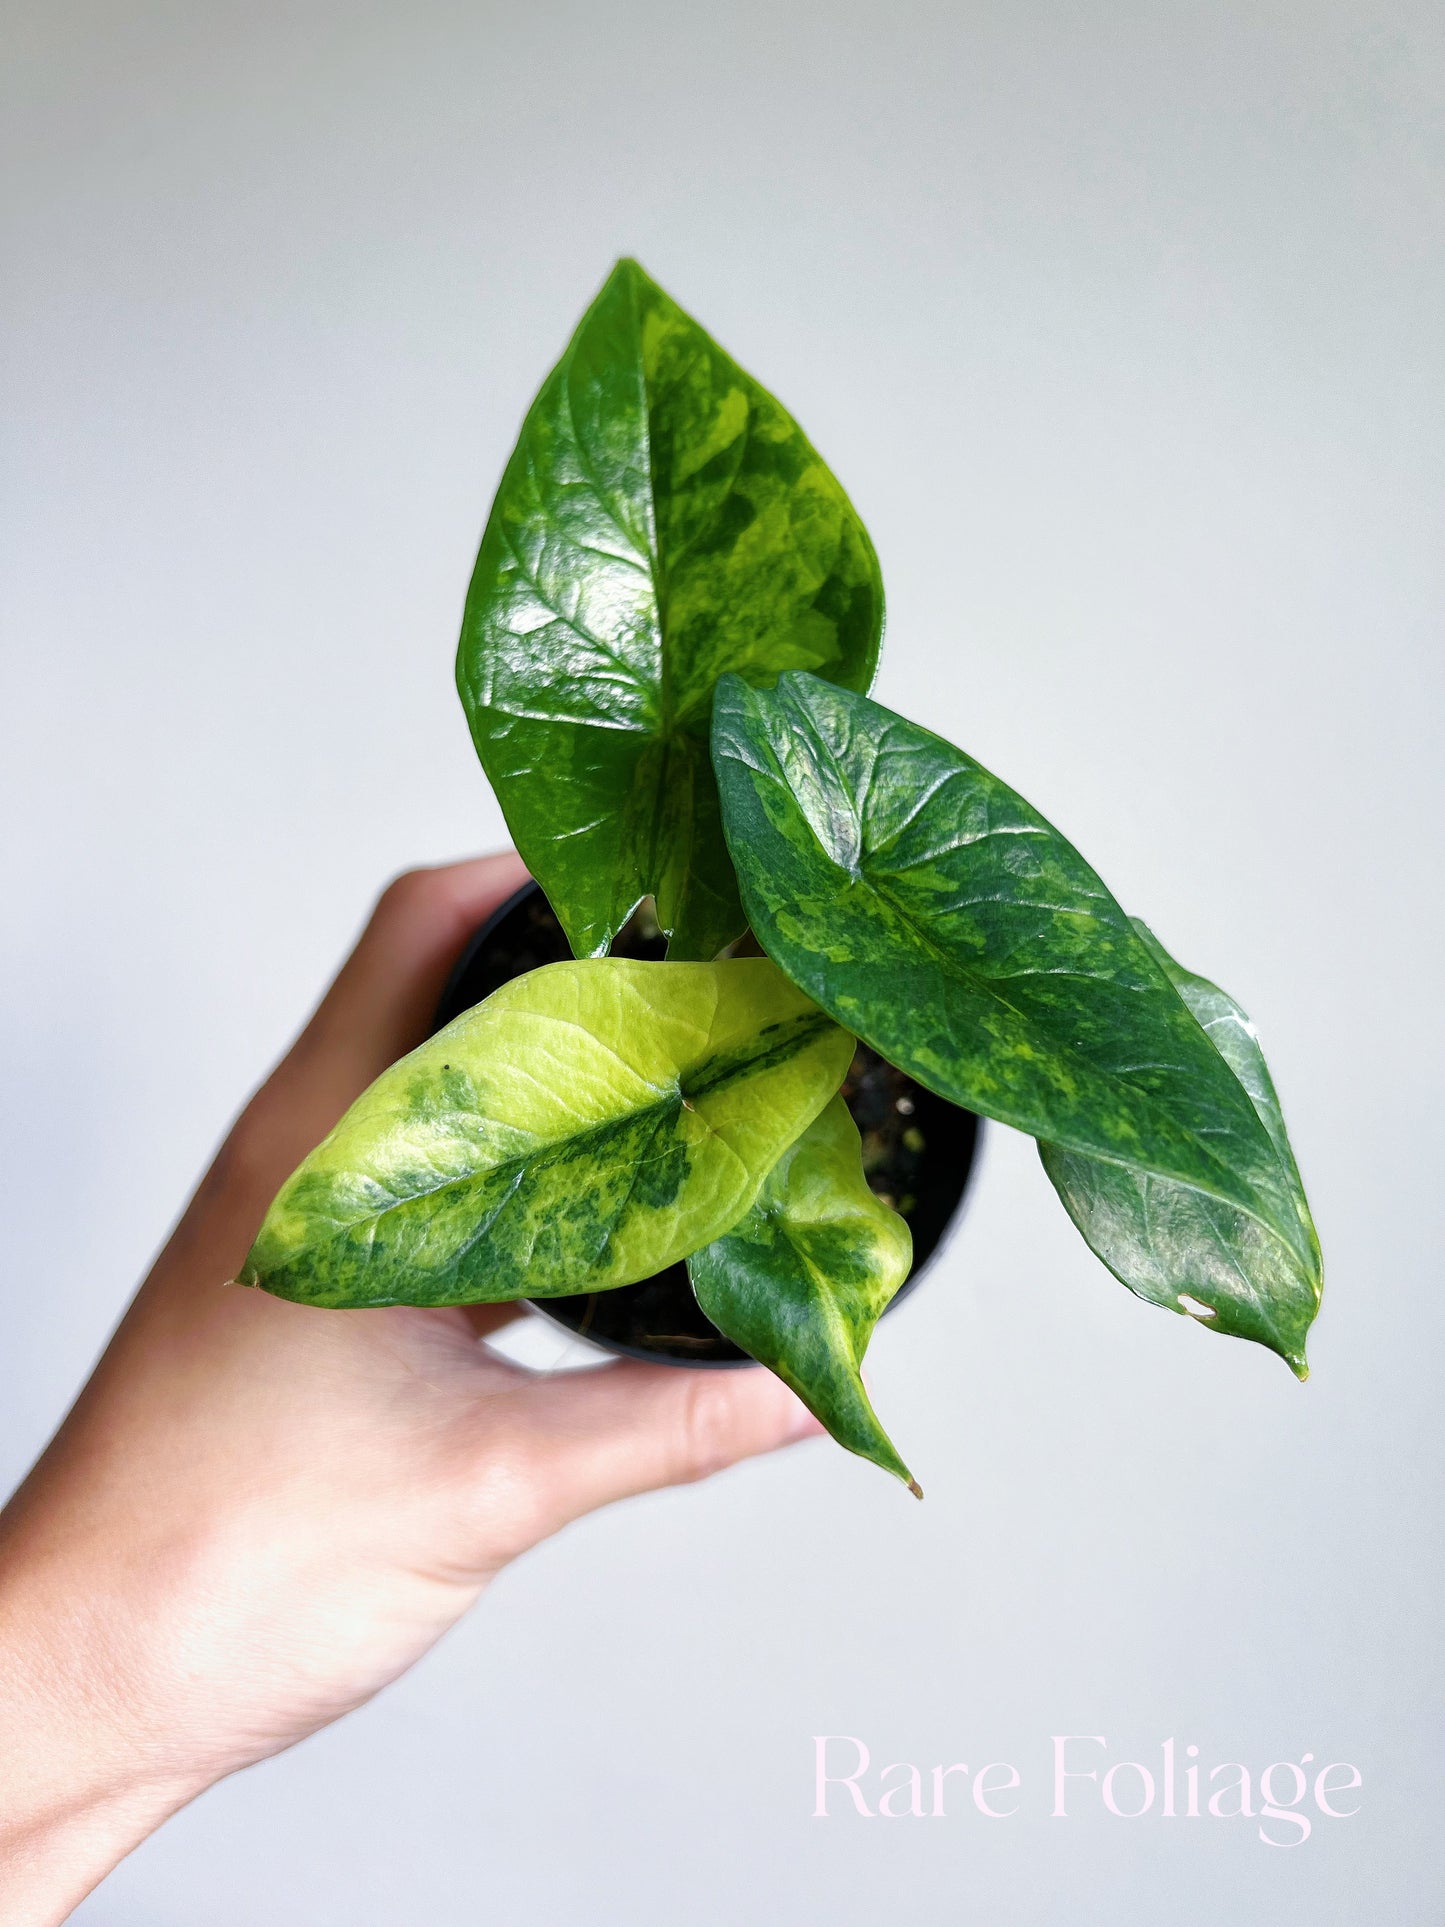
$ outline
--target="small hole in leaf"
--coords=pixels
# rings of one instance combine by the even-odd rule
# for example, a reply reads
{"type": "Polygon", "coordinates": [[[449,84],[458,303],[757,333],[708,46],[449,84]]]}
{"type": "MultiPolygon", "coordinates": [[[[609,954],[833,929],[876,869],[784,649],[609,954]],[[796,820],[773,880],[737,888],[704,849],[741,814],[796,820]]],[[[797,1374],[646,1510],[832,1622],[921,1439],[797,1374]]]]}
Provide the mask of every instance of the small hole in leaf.
{"type": "Polygon", "coordinates": [[[1206,1305],[1186,1293],[1179,1293],[1178,1302],[1181,1309],[1191,1316],[1198,1318],[1212,1318],[1216,1316],[1215,1308],[1206,1305]]]}

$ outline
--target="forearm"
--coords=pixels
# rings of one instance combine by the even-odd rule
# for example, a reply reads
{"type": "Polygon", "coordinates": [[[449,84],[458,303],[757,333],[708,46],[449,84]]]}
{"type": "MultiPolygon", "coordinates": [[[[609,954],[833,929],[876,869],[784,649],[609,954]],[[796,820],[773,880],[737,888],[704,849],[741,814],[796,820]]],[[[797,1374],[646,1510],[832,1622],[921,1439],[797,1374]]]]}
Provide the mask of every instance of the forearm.
{"type": "MultiPolygon", "coordinates": [[[[138,1786],[104,1791],[91,1787],[82,1792],[52,1789],[49,1800],[38,1798],[28,1782],[20,1793],[20,1810],[0,1824],[0,1915],[10,1927],[57,1927],[111,1870],[190,1796],[161,1797],[155,1790],[138,1786]]],[[[12,1795],[8,1782],[13,1762],[8,1756],[0,1761],[0,1798],[9,1802],[12,1795]]],[[[35,1734],[21,1737],[19,1773],[28,1774],[35,1734]]]]}
{"type": "Polygon", "coordinates": [[[203,1778],[180,1774],[174,1761],[159,1759],[127,1701],[121,1625],[103,1626],[102,1602],[90,1588],[77,1594],[63,1563],[32,1542],[29,1533],[0,1528],[0,1918],[10,1927],[46,1927],[65,1920],[76,1905],[117,1863],[205,1784],[203,1778]]]}

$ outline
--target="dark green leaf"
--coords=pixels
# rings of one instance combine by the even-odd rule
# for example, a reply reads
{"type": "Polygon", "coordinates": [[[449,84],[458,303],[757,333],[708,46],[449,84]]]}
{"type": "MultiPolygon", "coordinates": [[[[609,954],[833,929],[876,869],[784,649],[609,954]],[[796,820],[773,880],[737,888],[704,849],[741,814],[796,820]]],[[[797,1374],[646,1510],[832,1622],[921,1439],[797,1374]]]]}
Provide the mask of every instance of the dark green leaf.
{"type": "Polygon", "coordinates": [[[719,1330],[785,1380],[842,1445],[888,1470],[922,1496],[873,1411],[859,1371],[876,1321],[909,1274],[912,1241],[906,1223],[871,1192],[863,1174],[859,1134],[842,1099],[836,1096],[803,1136],[782,1156],[747,1215],[732,1230],[689,1259],[689,1271],[700,1306],[719,1330]]]}
{"type": "Polygon", "coordinates": [[[577,955],[602,954],[641,898],[652,892],[674,957],[708,959],[743,930],[743,920],[721,830],[707,744],[713,684],[727,668],[767,683],[783,668],[809,668],[850,687],[867,688],[876,663],[884,608],[878,564],[866,532],[839,485],[788,414],[632,261],[619,262],[532,406],[492,508],[470,589],[458,655],[458,684],[475,743],[518,848],[551,900],[577,955]]]}
{"type": "Polygon", "coordinates": [[[793,673],[763,693],[730,676],[718,687],[713,748],[729,839],[751,923],[766,951],[814,1000],[881,1053],[946,1098],[1021,1129],[1057,1149],[1179,1184],[1227,1206],[1284,1249],[1304,1277],[1317,1282],[1318,1251],[1297,1204],[1296,1185],[1244,1087],[1186,1006],[1158,958],[1081,856],[1017,794],[951,745],[863,697],[793,673]]]}
{"type": "Polygon", "coordinates": [[[1138,919],[1133,924],[1247,1093],[1273,1144],[1283,1180],[1289,1189],[1315,1262],[1302,1266],[1295,1248],[1233,1205],[1166,1178],[1039,1145],[1044,1167],[1083,1236],[1108,1267],[1141,1298],[1196,1318],[1211,1329],[1263,1343],[1283,1356],[1301,1378],[1306,1377],[1305,1338],[1321,1299],[1318,1244],[1276,1094],[1254,1028],[1240,1006],[1217,986],[1179,967],[1138,919]]]}
{"type": "Polygon", "coordinates": [[[647,1277],[721,1234],[749,1209],[770,1168],[838,1088],[851,1060],[854,1044],[764,959],[685,965],[607,959],[548,966],[512,981],[385,1072],[289,1179],[272,1205],[240,1278],[280,1296],[322,1306],[466,1303],[604,1290],[647,1277]]]}

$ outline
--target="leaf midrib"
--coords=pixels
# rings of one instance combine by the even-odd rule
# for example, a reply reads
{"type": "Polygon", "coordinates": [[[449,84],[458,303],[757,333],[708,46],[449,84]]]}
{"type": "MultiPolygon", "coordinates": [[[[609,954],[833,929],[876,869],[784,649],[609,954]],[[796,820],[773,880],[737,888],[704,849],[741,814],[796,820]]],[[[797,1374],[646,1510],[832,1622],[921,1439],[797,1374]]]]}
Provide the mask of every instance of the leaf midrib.
{"type": "MultiPolygon", "coordinates": [[[[979,991],[1024,1024],[1039,1025],[1039,1017],[1016,1006],[987,979],[958,965],[924,930],[892,891],[883,888],[865,866],[858,877],[907,927],[912,934],[939,959],[948,974],[972,989],[979,991]]],[[[1060,1058],[1082,1066],[1092,1075],[1115,1079],[1143,1104],[1158,1111],[1195,1144],[1210,1167],[1229,1168],[1193,1126],[1182,1122],[1159,1098],[1133,1082],[1127,1073],[1102,1068],[1076,1052],[1067,1042],[1058,1042],[1056,1026],[1046,1019],[1043,1026],[1060,1058]]],[[[1293,1248],[1259,1197],[1247,1204],[1231,1191],[1211,1188],[1183,1175],[1170,1172],[1162,1176],[1245,1211],[1291,1249],[1293,1248]]],[[[1142,1168],[1125,1157],[1090,1148],[1077,1154],[1097,1157],[1125,1168],[1142,1168]]],[[[1278,1162],[1273,1144],[1252,1106],[1251,1111],[1272,1157],[1278,1162]]],[[[1238,1084],[1239,1080],[1221,1056],[1222,1070],[1238,1084]]],[[[1193,1023],[1194,1019],[1180,998],[1180,1006],[1193,1023]]],[[[1255,1193],[1254,1180],[1248,1179],[1250,1193],[1255,1193]]],[[[1069,912],[1093,917],[1090,911],[1069,912]]],[[[1238,1085],[1247,1104],[1249,1094],[1238,1085]]],[[[1165,978],[1165,986],[1177,997],[1165,978]]]]}
{"type": "Polygon", "coordinates": [[[628,302],[635,353],[643,463],[647,491],[648,543],[647,557],[652,585],[658,668],[658,723],[649,733],[660,747],[653,778],[645,882],[656,892],[664,867],[659,854],[664,846],[664,804],[669,791],[668,772],[673,759],[674,703],[673,678],[667,630],[667,584],[660,538],[660,517],[653,443],[652,398],[644,351],[640,276],[635,264],[629,264],[627,279],[628,302]]]}
{"type": "MultiPolygon", "coordinates": [[[[968,971],[922,927],[891,891],[885,890],[867,866],[868,853],[860,819],[853,809],[859,830],[859,861],[856,869],[842,864],[823,840],[818,829],[801,805],[782,771],[770,733],[764,736],[773,767],[772,777],[809,831],[811,838],[829,866],[851,884],[862,885],[902,921],[913,938],[935,957],[947,975],[972,988],[981,988],[984,995],[1024,1024],[1038,1022],[995,989],[990,981],[968,971]]],[[[1180,1123],[1160,1101],[1119,1073],[1103,1072],[1065,1044],[1053,1046],[1066,1061],[1079,1064],[1093,1076],[1113,1076],[1143,1103],[1158,1110],[1197,1146],[1210,1167],[1222,1166],[1222,1161],[1190,1126],[1180,1123]]],[[[1293,1253],[1295,1247],[1257,1199],[1248,1205],[1229,1190],[1213,1189],[1171,1172],[1170,1179],[1247,1212],[1293,1253]]],[[[1096,1157],[1125,1169],[1141,1169],[1140,1165],[1119,1154],[1111,1155],[1095,1146],[1064,1145],[1079,1156],[1096,1157]]],[[[813,719],[805,714],[798,719],[807,725],[810,739],[826,752],[852,807],[845,780],[830,745],[822,740],[813,719]]],[[[1161,970],[1161,980],[1179,1002],[1191,1022],[1198,1022],[1161,970]]],[[[1273,1144],[1251,1104],[1251,1112],[1275,1155],[1273,1144]]],[[[1233,1078],[1235,1074],[1221,1056],[1220,1063],[1226,1074],[1233,1078]]],[[[1096,912],[1080,911],[1076,914],[1098,917],[1096,912]]],[[[1247,1104],[1249,1095],[1239,1086],[1247,1104]]],[[[1047,1028],[1052,1039],[1053,1026],[1047,1028]]]]}
{"type": "MultiPolygon", "coordinates": [[[[573,1154],[585,1155],[591,1147],[653,1116],[660,1122],[666,1114],[692,1107],[692,1100],[712,1097],[749,1077],[760,1075],[799,1054],[827,1029],[838,1027],[820,1010],[789,1021],[790,1035],[751,1055],[719,1053],[678,1077],[676,1085],[650,1104],[639,1105],[569,1135],[548,1140],[535,1150],[521,1152],[399,1197],[393,1202],[349,1220],[339,1236],[347,1235],[358,1226],[379,1222],[389,1215],[463,1187],[539,1172],[573,1154]],[[706,1080],[708,1067],[720,1061],[724,1069],[710,1081],[706,1080]]],[[[693,1111],[708,1134],[717,1138],[716,1130],[701,1112],[693,1111]]]]}

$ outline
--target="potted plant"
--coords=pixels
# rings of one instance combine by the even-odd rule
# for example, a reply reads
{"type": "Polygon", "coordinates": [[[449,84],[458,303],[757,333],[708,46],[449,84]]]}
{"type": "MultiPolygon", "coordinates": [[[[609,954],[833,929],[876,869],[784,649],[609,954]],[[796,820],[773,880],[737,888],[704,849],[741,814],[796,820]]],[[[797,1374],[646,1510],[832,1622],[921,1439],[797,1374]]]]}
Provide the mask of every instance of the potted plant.
{"type": "MultiPolygon", "coordinates": [[[[974,1167],[980,1119],[973,1113],[937,1096],[860,1042],[839,1093],[860,1134],[863,1169],[871,1191],[903,1219],[911,1236],[912,1258],[907,1280],[883,1309],[890,1312],[914,1286],[954,1225],[974,1167]]],[[[703,1367],[746,1365],[754,1361],[710,1320],[700,1306],[685,1262],[677,1261],[650,1278],[631,1285],[534,1300],[535,1308],[566,1328],[611,1352],[703,1367]]],[[[525,971],[571,957],[570,945],[543,891],[529,882],[485,921],[464,951],[442,995],[435,1021],[438,1029],[525,971]]],[[[658,962],[666,955],[667,943],[646,903],[614,939],[611,954],[658,962]]]]}
{"type": "Polygon", "coordinates": [[[708,1326],[786,1379],[840,1442],[918,1489],[871,1408],[859,1367],[876,1321],[910,1274],[906,1216],[867,1182],[859,1131],[840,1093],[860,1043],[916,1091],[1030,1134],[1069,1216],[1106,1266],[1138,1296],[1274,1350],[1303,1378],[1306,1333],[1320,1303],[1320,1248],[1255,1031],[1229,995],[1178,965],[1050,823],[964,752],[869,699],[884,623],[879,562],[849,499],[790,416],[632,261],[616,266],[533,403],[491,509],[466,604],[457,681],[476,747],[515,840],[574,955],[502,981],[376,1080],[274,1199],[240,1279],[318,1307],[598,1298],[683,1265],[708,1326]]]}

